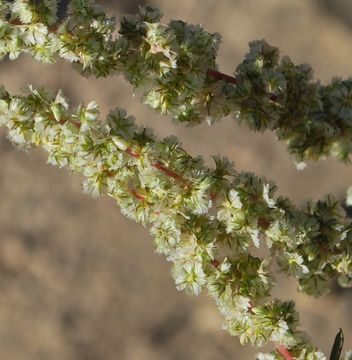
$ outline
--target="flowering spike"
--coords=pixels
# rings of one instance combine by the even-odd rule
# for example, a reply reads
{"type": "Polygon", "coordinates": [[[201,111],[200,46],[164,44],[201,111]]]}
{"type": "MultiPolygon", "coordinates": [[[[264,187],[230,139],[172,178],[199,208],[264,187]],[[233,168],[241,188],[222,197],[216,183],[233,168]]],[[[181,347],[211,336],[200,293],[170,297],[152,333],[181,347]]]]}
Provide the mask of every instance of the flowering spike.
{"type": "Polygon", "coordinates": [[[28,96],[12,96],[2,87],[0,91],[0,124],[8,128],[8,138],[21,148],[27,149],[35,145],[42,146],[48,153],[50,163],[66,167],[84,176],[84,191],[96,197],[106,193],[116,200],[124,215],[144,225],[150,225],[157,251],[166,255],[169,260],[174,262],[173,273],[177,288],[196,295],[206,288],[214,298],[225,318],[224,327],[233,335],[239,336],[241,342],[261,346],[269,342],[279,343],[278,352],[288,360],[293,359],[286,348],[294,349],[294,354],[301,356],[320,354],[307,341],[298,330],[297,316],[292,303],[268,299],[274,283],[269,264],[275,259],[283,271],[298,279],[302,291],[317,296],[328,291],[328,279],[337,276],[343,285],[352,285],[343,279],[352,278],[352,262],[351,249],[352,227],[339,205],[332,197],[308,205],[302,210],[294,208],[287,199],[275,196],[275,185],[250,173],[235,172],[227,159],[215,158],[215,169],[205,167],[199,157],[193,158],[181,148],[177,139],[171,137],[159,142],[148,130],[137,131],[133,119],[122,110],[109,113],[106,123],[99,120],[99,107],[94,101],[71,112],[61,91],[56,96],[51,92],[30,87],[28,96]],[[270,248],[271,254],[267,259],[251,256],[251,245],[259,247],[265,244],[270,248]]]}
{"type": "Polygon", "coordinates": [[[217,71],[216,56],[220,38],[219,34],[206,32],[201,26],[173,20],[167,26],[160,22],[161,13],[152,6],[140,7],[138,15],[121,17],[119,36],[115,36],[115,20],[106,16],[91,0],[72,0],[69,5],[68,16],[61,24],[56,19],[56,0],[33,1],[29,0],[15,0],[12,4],[2,3],[0,10],[1,22],[0,57],[8,56],[12,61],[22,53],[27,53],[39,61],[51,63],[60,57],[72,63],[85,76],[106,77],[121,71],[141,96],[144,102],[160,113],[172,113],[176,122],[186,122],[193,125],[206,121],[210,124],[226,115],[231,114],[239,121],[246,124],[254,130],[275,132],[277,138],[287,143],[288,150],[300,168],[308,161],[332,156],[349,163],[352,146],[352,80],[335,78],[327,86],[312,80],[312,70],[307,64],[295,65],[287,56],[280,59],[278,49],[269,45],[263,40],[251,42],[249,51],[242,63],[237,66],[233,77],[217,71]]]}
{"type": "MultiPolygon", "coordinates": [[[[323,360],[327,358],[298,330],[298,317],[292,302],[269,298],[275,283],[269,266],[275,260],[282,271],[298,280],[300,291],[318,297],[329,291],[329,279],[336,278],[342,286],[352,286],[352,226],[338,202],[330,196],[315,203],[309,201],[303,209],[296,209],[287,198],[275,196],[276,185],[251,173],[234,171],[232,162],[214,155],[215,168],[206,167],[201,157],[191,157],[173,136],[159,141],[149,129],[139,129],[125,111],[118,108],[110,112],[105,122],[100,121],[98,103],[81,104],[76,111],[71,111],[63,94],[29,87],[27,96],[11,96],[0,86],[0,126],[6,126],[8,139],[22,150],[41,145],[48,153],[48,162],[81,173],[84,191],[96,197],[106,194],[115,199],[124,215],[150,228],[157,252],[162,253],[173,263],[173,273],[177,289],[196,295],[206,288],[215,300],[224,318],[223,327],[242,342],[260,347],[270,342],[280,346],[270,354],[258,354],[257,360],[299,359],[323,360]],[[268,247],[270,254],[265,258],[252,256],[252,247],[268,247]]],[[[24,52],[41,62],[51,63],[60,57],[74,64],[84,76],[108,76],[120,71],[141,95],[144,102],[161,113],[172,113],[176,121],[197,124],[205,120],[210,124],[225,115],[231,114],[254,130],[274,130],[278,138],[287,142],[289,150],[300,169],[307,160],[316,160],[331,155],[348,162],[352,148],[352,80],[333,79],[326,87],[312,80],[312,70],[307,64],[295,65],[287,56],[280,59],[278,49],[269,45],[263,40],[251,42],[249,52],[235,70],[234,76],[226,75],[217,70],[216,57],[220,36],[206,31],[201,26],[173,20],[167,25],[160,22],[161,14],[155,7],[140,7],[137,15],[122,17],[119,35],[116,35],[115,20],[106,16],[91,0],[71,0],[67,17],[61,22],[56,21],[57,0],[15,0],[11,2],[0,0],[0,58],[8,56],[11,61],[24,52]]],[[[333,349],[332,357],[340,357],[343,336],[340,331],[333,349]]],[[[345,360],[351,359],[351,352],[346,354],[345,360]]]]}

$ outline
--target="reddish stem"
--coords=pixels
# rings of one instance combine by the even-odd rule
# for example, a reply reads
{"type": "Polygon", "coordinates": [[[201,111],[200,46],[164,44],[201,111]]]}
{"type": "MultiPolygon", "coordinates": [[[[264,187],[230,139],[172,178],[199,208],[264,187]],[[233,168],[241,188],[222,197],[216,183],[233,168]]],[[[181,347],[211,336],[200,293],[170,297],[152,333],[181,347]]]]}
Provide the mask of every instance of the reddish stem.
{"type": "Polygon", "coordinates": [[[264,230],[267,230],[268,229],[270,225],[270,221],[264,218],[258,218],[257,223],[258,227],[259,227],[264,230]]]}
{"type": "MultiPolygon", "coordinates": [[[[218,81],[224,81],[235,85],[238,83],[235,77],[230,76],[213,69],[208,69],[206,73],[206,75],[213,78],[218,81]]],[[[267,94],[269,95],[269,99],[275,102],[278,100],[278,96],[274,94],[267,94]]]]}
{"type": "Polygon", "coordinates": [[[106,170],[105,173],[107,176],[108,177],[112,177],[117,173],[114,171],[110,170],[106,170]]]}
{"type": "Polygon", "coordinates": [[[281,345],[280,344],[277,348],[278,353],[282,356],[283,356],[285,360],[294,360],[292,356],[289,352],[287,348],[285,346],[281,345]]]}
{"type": "Polygon", "coordinates": [[[12,25],[23,25],[21,21],[17,19],[14,19],[8,22],[12,25]]]}
{"type": "Polygon", "coordinates": [[[215,259],[211,261],[211,265],[217,269],[218,268],[220,264],[219,261],[218,261],[215,259]]]}
{"type": "Polygon", "coordinates": [[[48,27],[49,32],[53,33],[57,32],[58,28],[59,30],[60,24],[61,23],[55,23],[49,26],[48,27]]]}
{"type": "Polygon", "coordinates": [[[248,309],[251,314],[254,314],[253,308],[254,306],[252,302],[249,302],[249,306],[248,309]]]}
{"type": "MultiPolygon", "coordinates": [[[[77,129],[80,129],[81,125],[82,124],[77,122],[71,121],[69,122],[74,125],[77,129]]],[[[58,122],[61,125],[65,125],[68,121],[68,120],[63,119],[58,122]]]]}
{"type": "Polygon", "coordinates": [[[128,154],[135,158],[139,158],[141,155],[140,153],[136,151],[131,149],[132,148],[128,148],[124,151],[128,154]]]}
{"type": "MultiPolygon", "coordinates": [[[[179,174],[169,169],[165,166],[159,162],[157,162],[152,165],[157,169],[166,175],[176,180],[183,181],[185,181],[185,179],[179,174]]],[[[135,158],[140,158],[141,154],[138,152],[130,148],[127,148],[125,151],[126,153],[135,158]]]]}
{"type": "Polygon", "coordinates": [[[141,201],[145,201],[146,199],[147,198],[143,195],[137,192],[135,189],[131,188],[130,190],[133,196],[137,199],[141,201]]]}
{"type": "Polygon", "coordinates": [[[206,73],[206,75],[215,79],[216,80],[220,80],[233,84],[237,84],[237,80],[233,77],[225,74],[213,69],[208,69],[206,73]]]}
{"type": "Polygon", "coordinates": [[[160,171],[166,175],[174,179],[180,180],[183,179],[182,176],[181,176],[175,172],[167,168],[163,165],[161,163],[157,162],[158,163],[154,163],[153,165],[156,169],[160,171]]]}

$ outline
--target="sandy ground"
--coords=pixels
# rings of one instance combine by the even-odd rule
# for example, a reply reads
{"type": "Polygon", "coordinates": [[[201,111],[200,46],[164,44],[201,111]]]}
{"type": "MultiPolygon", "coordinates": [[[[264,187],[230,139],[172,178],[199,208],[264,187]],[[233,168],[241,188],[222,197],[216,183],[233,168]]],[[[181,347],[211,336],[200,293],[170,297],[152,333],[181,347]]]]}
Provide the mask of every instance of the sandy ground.
{"type": "MultiPolygon", "coordinates": [[[[147,230],[125,219],[112,201],[106,198],[94,200],[81,194],[80,178],[62,170],[46,165],[45,155],[39,149],[26,153],[18,152],[6,141],[4,131],[0,133],[0,360],[108,360],[112,359],[135,360],[193,359],[197,360],[252,359],[255,350],[240,346],[238,341],[221,329],[221,318],[211,299],[204,294],[196,298],[177,292],[170,274],[170,267],[164,258],[154,254],[152,242],[147,230]]],[[[132,90],[121,77],[84,80],[65,63],[43,66],[23,57],[14,63],[5,61],[0,64],[0,81],[10,92],[19,92],[25,84],[61,88],[70,98],[74,106],[83,101],[98,100],[104,115],[110,107],[121,106],[137,117],[139,123],[153,127],[159,136],[177,135],[192,154],[202,154],[207,158],[214,154],[228,155],[236,164],[238,169],[254,171],[276,181],[282,194],[289,196],[299,205],[309,198],[318,199],[330,192],[342,199],[347,186],[352,183],[352,169],[332,160],[311,164],[304,172],[298,172],[285,150],[285,146],[277,143],[271,134],[254,134],[227,117],[210,128],[206,125],[193,128],[172,125],[170,118],[156,115],[132,97],[132,90]]],[[[316,76],[324,82],[335,76],[348,77],[351,73],[350,55],[352,51],[351,8],[348,1],[278,0],[156,0],[149,3],[159,6],[165,15],[165,21],[172,17],[203,24],[208,30],[222,33],[223,41],[218,57],[223,71],[231,73],[246,52],[249,41],[264,38],[270,43],[278,46],[296,62],[308,62],[314,67],[316,76]]],[[[351,290],[335,289],[330,295],[318,300],[296,293],[296,283],[285,280],[280,282],[275,295],[296,301],[303,325],[318,345],[328,352],[339,326],[344,328],[347,346],[352,348],[351,290]]],[[[140,1],[99,1],[109,12],[118,16],[133,10],[140,1]]]]}

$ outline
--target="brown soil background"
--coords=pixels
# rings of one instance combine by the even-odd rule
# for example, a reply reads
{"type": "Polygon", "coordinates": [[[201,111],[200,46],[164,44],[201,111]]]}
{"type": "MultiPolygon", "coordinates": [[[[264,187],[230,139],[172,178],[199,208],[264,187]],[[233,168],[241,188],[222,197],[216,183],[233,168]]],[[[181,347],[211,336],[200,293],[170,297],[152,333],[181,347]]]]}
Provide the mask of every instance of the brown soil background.
{"type": "MultiPolygon", "coordinates": [[[[16,150],[9,144],[2,129],[0,139],[0,360],[102,360],[119,359],[136,360],[193,359],[197,360],[252,359],[256,350],[240,346],[238,341],[221,329],[221,318],[214,303],[205,293],[197,298],[177,292],[170,274],[170,267],[163,257],[154,254],[152,240],[145,229],[125,219],[111,200],[105,197],[94,200],[82,194],[79,177],[46,164],[45,154],[39,150],[23,153],[16,150]]],[[[81,101],[98,100],[105,115],[110,107],[121,106],[137,117],[139,123],[152,127],[159,136],[177,135],[191,154],[203,154],[207,159],[214,154],[226,155],[236,163],[238,169],[250,170],[276,181],[282,194],[290,196],[299,205],[309,198],[318,199],[330,192],[342,200],[346,188],[352,181],[350,168],[331,159],[310,165],[305,171],[298,172],[285,150],[285,146],[277,143],[271,134],[254,134],[244,127],[240,127],[229,117],[210,127],[206,125],[190,128],[172,125],[170,118],[156,115],[132,97],[132,89],[120,76],[107,79],[83,79],[67,64],[60,62],[56,65],[44,66],[24,57],[14,62],[3,61],[0,65],[0,83],[16,94],[27,84],[63,89],[74,107],[81,101]]],[[[276,0],[156,0],[149,3],[159,6],[165,15],[164,21],[173,18],[204,25],[207,30],[221,32],[223,40],[218,57],[222,71],[231,73],[247,51],[249,41],[264,38],[298,63],[307,62],[313,66],[316,77],[325,83],[333,76],[348,77],[351,73],[352,35],[352,5],[350,1],[276,0]]],[[[325,352],[329,352],[335,335],[341,326],[345,331],[346,347],[352,348],[352,291],[335,287],[331,294],[318,300],[296,293],[296,283],[285,279],[279,282],[276,295],[296,301],[303,327],[325,352]]],[[[111,13],[117,16],[133,11],[141,1],[97,1],[111,13]]]]}

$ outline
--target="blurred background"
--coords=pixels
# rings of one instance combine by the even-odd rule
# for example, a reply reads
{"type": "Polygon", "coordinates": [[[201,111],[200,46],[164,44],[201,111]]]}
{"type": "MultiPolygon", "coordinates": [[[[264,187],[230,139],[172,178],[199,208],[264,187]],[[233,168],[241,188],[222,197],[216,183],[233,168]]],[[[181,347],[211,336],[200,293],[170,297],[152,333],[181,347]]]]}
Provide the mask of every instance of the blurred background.
{"type": "MultiPolygon", "coordinates": [[[[25,153],[15,150],[6,140],[4,130],[0,131],[0,359],[9,360],[101,360],[120,359],[134,360],[193,359],[197,360],[252,359],[257,351],[240,345],[238,340],[221,329],[221,318],[215,305],[204,292],[198,299],[176,291],[170,272],[170,266],[163,257],[154,254],[152,240],[145,229],[122,216],[113,201],[105,197],[95,200],[83,195],[79,177],[47,165],[45,155],[40,149],[25,153]]],[[[215,154],[227,155],[239,169],[253,171],[277,182],[281,194],[290,196],[298,206],[309,198],[316,200],[331,192],[342,201],[347,186],[352,184],[352,169],[331,159],[310,165],[303,171],[297,171],[283,144],[278,144],[271,134],[256,134],[236,124],[232,118],[225,118],[210,128],[206,125],[190,128],[172,125],[170,118],[157,115],[133,98],[131,87],[120,77],[96,80],[82,78],[65,62],[44,66],[24,57],[14,62],[4,61],[0,64],[0,81],[11,93],[19,93],[26,84],[62,89],[75,107],[80,102],[99,101],[104,116],[114,106],[124,107],[142,124],[152,127],[159,136],[177,135],[191,155],[202,154],[206,159],[215,154]]],[[[157,5],[165,15],[164,22],[172,18],[201,24],[208,30],[222,34],[222,43],[219,53],[219,62],[222,72],[231,73],[247,51],[249,41],[264,38],[298,63],[307,62],[313,66],[316,77],[324,83],[334,76],[347,77],[351,75],[352,33],[352,3],[347,0],[201,0],[105,1],[98,1],[107,12],[117,16],[134,12],[139,4],[157,5]]],[[[279,282],[275,295],[296,301],[302,324],[319,346],[328,354],[339,327],[344,329],[347,348],[352,348],[352,291],[335,287],[331,294],[319,300],[296,293],[297,283],[285,279],[279,282]]]]}

